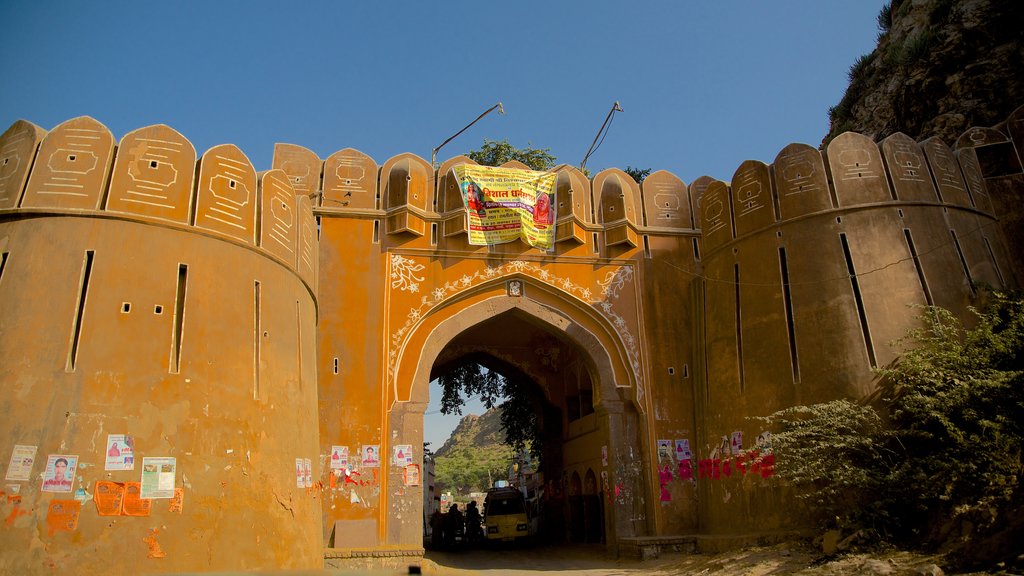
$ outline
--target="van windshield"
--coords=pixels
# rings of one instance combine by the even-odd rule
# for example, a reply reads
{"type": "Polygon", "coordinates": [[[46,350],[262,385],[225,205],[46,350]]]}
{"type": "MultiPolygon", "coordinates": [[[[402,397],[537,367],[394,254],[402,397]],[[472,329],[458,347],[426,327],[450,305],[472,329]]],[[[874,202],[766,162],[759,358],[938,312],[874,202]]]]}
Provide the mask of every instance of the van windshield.
{"type": "Polygon", "coordinates": [[[497,498],[491,500],[487,500],[485,508],[485,514],[490,515],[501,515],[525,513],[525,508],[522,499],[513,497],[497,498]]]}

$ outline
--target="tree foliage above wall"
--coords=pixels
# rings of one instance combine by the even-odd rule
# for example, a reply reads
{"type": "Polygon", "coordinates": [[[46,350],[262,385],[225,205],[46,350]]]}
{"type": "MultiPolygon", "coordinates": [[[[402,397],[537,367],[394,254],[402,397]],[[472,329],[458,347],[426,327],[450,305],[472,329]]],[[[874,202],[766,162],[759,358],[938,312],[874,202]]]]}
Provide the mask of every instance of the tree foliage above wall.
{"type": "Polygon", "coordinates": [[[510,144],[507,139],[499,141],[484,139],[483,145],[478,149],[468,152],[467,156],[479,164],[487,166],[498,166],[509,161],[518,161],[529,166],[532,170],[545,171],[555,166],[556,157],[550,153],[550,148],[535,148],[529,146],[522,148],[517,148],[510,144]]]}

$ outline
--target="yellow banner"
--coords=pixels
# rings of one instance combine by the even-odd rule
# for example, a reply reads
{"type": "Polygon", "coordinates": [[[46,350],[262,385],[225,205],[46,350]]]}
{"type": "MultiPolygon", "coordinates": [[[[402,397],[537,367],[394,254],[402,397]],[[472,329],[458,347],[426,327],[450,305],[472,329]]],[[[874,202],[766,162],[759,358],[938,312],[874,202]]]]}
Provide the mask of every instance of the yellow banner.
{"type": "Polygon", "coordinates": [[[505,243],[520,239],[531,246],[547,251],[554,247],[556,214],[554,198],[557,177],[555,173],[462,164],[453,167],[453,173],[460,186],[463,201],[467,211],[469,243],[473,245],[485,245],[505,243]]]}

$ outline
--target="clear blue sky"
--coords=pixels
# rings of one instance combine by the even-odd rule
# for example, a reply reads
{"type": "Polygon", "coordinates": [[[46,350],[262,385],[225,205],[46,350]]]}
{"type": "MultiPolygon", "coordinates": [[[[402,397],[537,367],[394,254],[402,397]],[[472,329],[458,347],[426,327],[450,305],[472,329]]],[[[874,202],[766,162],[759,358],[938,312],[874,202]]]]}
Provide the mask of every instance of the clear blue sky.
{"type": "Polygon", "coordinates": [[[323,157],[348,146],[366,152],[380,164],[395,154],[411,151],[429,160],[431,149],[500,100],[508,114],[492,114],[442,150],[439,160],[480,146],[484,137],[549,148],[561,161],[578,165],[615,100],[626,110],[616,116],[604,144],[587,163],[592,170],[628,166],[669,170],[689,182],[704,173],[725,180],[746,158],[769,162],[791,141],[819,144],[827,129],[827,108],[840,101],[850,64],[873,48],[880,0],[827,0],[643,1],[630,4],[605,1],[450,2],[396,1],[268,2],[261,1],[73,2],[61,0],[6,0],[0,3],[0,46],[3,60],[0,131],[21,117],[48,129],[67,119],[86,114],[106,124],[118,139],[133,128],[166,122],[189,138],[200,152],[225,141],[239,145],[259,170],[269,169],[274,142],[301,144],[323,157]]]}
{"type": "MultiPolygon", "coordinates": [[[[156,123],[167,123],[190,139],[200,153],[221,142],[238,144],[259,170],[269,169],[274,142],[301,144],[323,157],[346,147],[358,148],[382,165],[390,156],[411,151],[429,160],[432,149],[500,100],[507,115],[490,115],[442,150],[439,160],[479,147],[484,138],[509,140],[513,145],[549,148],[560,161],[578,165],[615,100],[622,105],[601,148],[587,161],[590,170],[627,166],[669,170],[688,182],[705,174],[727,181],[746,158],[770,162],[790,141],[818,145],[828,129],[827,109],[841,100],[851,63],[874,48],[877,14],[884,0],[741,0],[714,2],[688,0],[624,2],[596,1],[459,2],[389,1],[274,2],[258,1],[74,2],[63,0],[6,0],[0,3],[0,52],[3,64],[0,92],[0,131],[21,117],[50,130],[64,120],[88,114],[108,126],[118,139],[130,130],[156,123]]],[[[458,417],[435,421],[428,416],[428,440],[438,449],[458,417]]],[[[478,403],[463,413],[483,413],[478,403]]]]}

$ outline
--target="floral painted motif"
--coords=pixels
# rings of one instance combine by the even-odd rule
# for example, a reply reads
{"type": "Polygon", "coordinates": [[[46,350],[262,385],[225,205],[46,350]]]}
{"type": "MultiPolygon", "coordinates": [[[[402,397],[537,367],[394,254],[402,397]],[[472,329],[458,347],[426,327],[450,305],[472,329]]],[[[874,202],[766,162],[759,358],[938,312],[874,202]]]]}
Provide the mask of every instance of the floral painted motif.
{"type": "MultiPolygon", "coordinates": [[[[622,266],[610,272],[593,288],[581,286],[567,278],[562,278],[532,262],[516,260],[497,266],[488,266],[483,270],[464,275],[432,290],[429,295],[422,295],[419,306],[408,311],[404,325],[392,334],[389,341],[388,362],[388,380],[394,379],[399,352],[404,342],[415,326],[432,308],[442,303],[445,299],[485,282],[509,274],[524,274],[554,286],[593,306],[608,319],[623,341],[630,364],[637,378],[637,399],[642,407],[644,397],[637,340],[629,330],[627,321],[615,311],[612,301],[617,299],[633,277],[632,267],[622,266]]],[[[391,288],[417,293],[423,278],[415,274],[426,266],[397,254],[391,254],[391,288]]]]}
{"type": "Polygon", "coordinates": [[[391,254],[391,267],[390,276],[392,288],[397,288],[403,291],[415,292],[419,292],[419,282],[423,282],[424,278],[414,274],[424,269],[424,265],[415,263],[414,261],[397,254],[391,254]]]}

